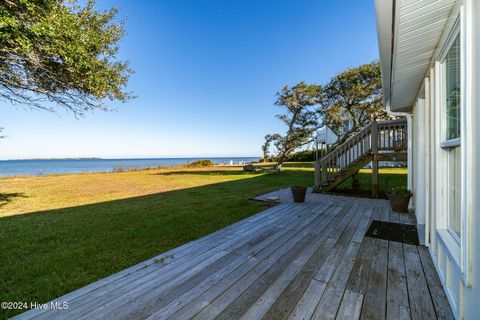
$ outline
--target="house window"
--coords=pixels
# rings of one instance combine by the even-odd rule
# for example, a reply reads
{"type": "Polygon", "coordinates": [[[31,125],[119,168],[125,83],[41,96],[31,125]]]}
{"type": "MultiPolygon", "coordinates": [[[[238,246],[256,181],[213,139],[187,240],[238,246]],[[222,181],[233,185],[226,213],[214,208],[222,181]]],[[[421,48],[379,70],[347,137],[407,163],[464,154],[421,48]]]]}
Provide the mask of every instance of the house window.
{"type": "Polygon", "coordinates": [[[461,69],[460,58],[460,36],[457,35],[446,55],[444,64],[445,68],[445,94],[446,102],[445,100],[446,112],[446,140],[450,140],[460,138],[460,110],[461,76],[460,67],[461,69]]]}
{"type": "Polygon", "coordinates": [[[448,159],[448,175],[447,179],[448,181],[447,185],[448,191],[448,225],[450,230],[454,232],[459,238],[461,234],[461,195],[460,191],[461,175],[461,150],[460,146],[458,146],[449,150],[448,159]]]}
{"type": "Polygon", "coordinates": [[[461,50],[460,35],[458,31],[456,35],[451,41],[442,61],[443,77],[443,84],[442,88],[443,96],[443,139],[442,146],[445,150],[446,154],[446,214],[448,230],[459,241],[461,234],[461,154],[460,137],[461,106],[462,102],[461,95],[462,91],[461,84],[461,50]]]}

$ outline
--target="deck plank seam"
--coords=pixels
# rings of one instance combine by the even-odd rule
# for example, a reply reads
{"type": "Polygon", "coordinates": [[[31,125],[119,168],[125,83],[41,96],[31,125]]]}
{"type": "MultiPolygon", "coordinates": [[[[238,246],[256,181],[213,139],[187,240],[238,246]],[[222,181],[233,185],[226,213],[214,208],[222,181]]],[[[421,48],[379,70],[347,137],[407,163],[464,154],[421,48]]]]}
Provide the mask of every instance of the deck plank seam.
{"type": "MultiPolygon", "coordinates": [[[[317,279],[315,278],[317,274],[323,265],[327,260],[333,250],[338,244],[340,240],[344,237],[344,234],[351,223],[355,223],[353,217],[343,230],[341,234],[336,241],[332,247],[328,249],[325,253],[326,258],[321,260],[323,260],[321,264],[310,266],[311,262],[311,259],[318,259],[317,255],[322,248],[321,245],[317,250],[302,268],[297,275],[288,286],[286,286],[281,294],[280,293],[279,299],[283,297],[298,278],[300,274],[305,271],[305,269],[313,268],[311,279],[309,276],[309,284],[313,279],[325,283],[329,283],[321,279],[317,279]]],[[[304,293],[308,288],[306,284],[301,293],[296,296],[297,301],[291,307],[290,312],[286,315],[289,316],[294,310],[296,305],[300,300],[304,293]]],[[[354,213],[359,207],[362,214],[359,218],[360,220],[363,216],[364,209],[362,205],[352,205],[349,210],[354,213]]],[[[278,304],[279,300],[278,299],[271,307],[263,318],[267,318],[267,315],[271,313],[278,304]]],[[[342,256],[346,248],[346,245],[341,252],[342,256]]],[[[349,237],[353,237],[355,230],[354,230],[349,237]]],[[[339,260],[335,265],[336,265],[341,261],[339,260]]]]}
{"type": "Polygon", "coordinates": [[[415,246],[418,257],[419,255],[420,264],[422,268],[422,271],[426,281],[427,287],[429,294],[430,299],[433,306],[433,309],[436,317],[438,320],[439,316],[435,302],[432,297],[432,293],[429,282],[427,278],[427,274],[426,274],[424,265],[423,264],[422,260],[418,251],[418,246],[415,246]]]}
{"type": "MultiPolygon", "coordinates": [[[[297,244],[301,242],[307,232],[303,229],[297,229],[294,234],[290,236],[282,243],[280,247],[282,247],[285,245],[292,245],[293,249],[297,244]],[[298,236],[298,240],[295,240],[295,243],[291,244],[287,244],[288,241],[292,239],[296,239],[298,236]]],[[[321,213],[325,218],[325,214],[328,220],[331,214],[333,218],[334,213],[333,212],[335,207],[333,205],[330,205],[321,213]]],[[[228,287],[222,292],[222,294],[230,290],[236,286],[242,280],[249,275],[251,271],[245,275],[235,281],[228,287]]],[[[264,264],[271,256],[277,254],[276,252],[273,252],[256,266],[252,270],[252,271],[259,267],[259,266],[264,264]]],[[[195,316],[205,311],[203,310],[209,306],[207,305],[197,311],[197,313],[193,316],[195,316]]],[[[213,302],[222,296],[218,295],[211,301],[213,302]]],[[[319,220],[320,221],[313,225],[315,226],[322,223],[320,218],[319,220]]],[[[249,288],[247,287],[244,289],[246,290],[249,288]]],[[[272,264],[275,262],[273,260],[272,264]]],[[[319,217],[315,218],[318,219],[319,217]]]]}
{"type": "MultiPolygon", "coordinates": [[[[204,262],[207,261],[212,260],[211,263],[215,263],[216,259],[207,258],[207,260],[203,260],[193,268],[191,268],[197,270],[190,276],[193,276],[197,273],[201,272],[210,266],[210,262],[206,263],[204,262]],[[198,266],[201,265],[201,267],[198,266]]],[[[147,291],[142,291],[137,288],[136,287],[136,291],[138,291],[138,295],[133,296],[129,301],[133,301],[140,298],[140,296],[145,296],[149,292],[153,291],[157,287],[148,283],[144,285],[151,288],[147,291]]],[[[234,248],[241,247],[245,240],[239,241],[235,241],[235,239],[230,239],[233,243],[234,247],[233,248],[227,247],[221,250],[226,252],[226,256],[231,252],[233,252],[234,248]]],[[[171,285],[175,285],[180,280],[174,276],[173,278],[166,280],[171,284],[164,283],[162,286],[162,292],[166,291],[171,285]]],[[[264,229],[262,226],[261,228],[257,228],[258,230],[251,232],[249,232],[249,236],[256,237],[259,231],[264,229]]],[[[119,306],[114,307],[114,300],[107,305],[103,305],[104,310],[108,305],[112,305],[115,310],[122,307],[123,304],[119,306]]],[[[268,223],[265,227],[268,231],[277,227],[277,226],[268,223]]],[[[297,213],[304,210],[309,209],[306,207],[298,207],[297,213]]],[[[185,278],[189,275],[181,272],[180,277],[185,278]]],[[[123,297],[121,296],[115,299],[115,301],[119,300],[123,297]]],[[[220,260],[224,257],[220,254],[220,260]]],[[[296,216],[290,213],[289,216],[296,216]]],[[[101,312],[97,308],[96,312],[101,312]]],[[[210,250],[205,254],[209,255],[208,254],[210,250]]],[[[191,269],[188,271],[191,272],[191,269]]]]}
{"type": "MultiPolygon", "coordinates": [[[[335,314],[331,316],[335,317],[342,300],[344,292],[347,286],[349,278],[347,277],[344,282],[344,287],[339,298],[338,303],[338,307],[334,310],[335,314]]],[[[329,290],[333,288],[332,285],[333,285],[332,281],[338,274],[338,270],[336,270],[329,279],[327,288],[325,291],[327,295],[329,290]]],[[[348,254],[347,250],[355,243],[359,248],[360,246],[358,243],[350,241],[346,244],[345,250],[341,257],[345,259],[348,258],[347,254],[348,254]]],[[[321,303],[323,303],[325,295],[319,300],[314,309],[312,316],[313,318],[317,314],[321,303]]],[[[352,238],[355,233],[359,225],[355,225],[357,226],[351,232],[352,238]]],[[[346,265],[347,268],[350,268],[350,264],[353,268],[354,258],[351,262],[346,265]]],[[[362,214],[358,218],[358,220],[362,218],[366,211],[364,210],[362,214]]],[[[355,257],[358,255],[358,250],[355,254],[355,257]]],[[[340,259],[339,264],[344,262],[340,259]]],[[[356,220],[352,219],[354,222],[356,220]]],[[[350,272],[349,275],[350,277],[350,272]]]]}
{"type": "MultiPolygon", "coordinates": [[[[292,279],[296,279],[297,275],[302,271],[304,267],[308,265],[312,258],[313,260],[314,258],[329,238],[333,241],[331,246],[326,248],[327,249],[326,256],[329,254],[336,244],[342,237],[347,228],[353,223],[355,215],[355,210],[359,205],[351,204],[345,206],[343,210],[347,210],[347,213],[344,219],[341,219],[343,223],[345,219],[345,223],[341,225],[341,229],[339,230],[336,228],[330,234],[322,245],[319,246],[305,261],[303,265],[302,264],[294,275],[292,279]]],[[[270,309],[276,304],[278,300],[289,286],[291,282],[290,282],[279,292],[277,300],[271,305],[269,309],[265,310],[263,317],[263,319],[268,318],[268,314],[270,309]]],[[[282,274],[287,274],[285,270],[282,274]]]]}
{"type": "MultiPolygon", "coordinates": [[[[265,214],[270,215],[279,207],[283,205],[283,209],[293,206],[290,204],[281,204],[281,205],[267,209],[243,220],[238,221],[233,224],[209,234],[205,235],[200,238],[190,242],[188,242],[176,248],[151,258],[115,273],[107,277],[98,280],[79,289],[66,294],[56,299],[52,300],[53,302],[58,301],[62,302],[65,301],[70,301],[79,297],[78,295],[81,293],[87,294],[100,288],[99,285],[102,287],[109,284],[110,282],[124,278],[135,272],[148,267],[155,262],[155,259],[160,259],[169,254],[173,254],[178,251],[186,249],[199,244],[199,242],[209,239],[233,228],[264,217],[265,214]]],[[[48,310],[38,308],[30,310],[25,313],[18,315],[15,319],[27,319],[33,317],[37,317],[44,313],[48,312],[48,310]]]]}
{"type": "MultiPolygon", "coordinates": [[[[346,210],[344,210],[344,207],[338,205],[338,202],[335,206],[336,213],[332,221],[329,221],[326,225],[321,228],[323,229],[316,232],[320,232],[328,228],[328,234],[322,233],[320,236],[323,240],[318,244],[320,246],[327,238],[330,233],[335,229],[337,225],[341,223],[344,218],[346,214],[346,210]]],[[[319,237],[319,235],[315,237],[315,234],[311,232],[312,226],[307,230],[307,235],[303,238],[306,238],[298,243],[302,243],[306,241],[306,245],[307,244],[315,239],[319,237]],[[312,237],[307,238],[308,234],[312,237]]],[[[305,249],[301,250],[298,248],[293,247],[289,252],[299,250],[293,257],[289,258],[290,262],[285,265],[287,266],[294,262],[297,257],[302,254],[305,249]]],[[[249,287],[244,290],[243,293],[234,300],[227,306],[226,306],[222,312],[219,316],[231,307],[240,297],[243,294],[253,287],[256,283],[252,283],[249,287]]],[[[265,287],[263,291],[258,293],[259,299],[268,288],[269,287],[265,287]]],[[[260,278],[264,277],[267,272],[270,272],[270,268],[258,277],[260,278]]]]}
{"type": "MultiPolygon", "coordinates": [[[[150,270],[149,274],[153,272],[158,272],[163,269],[161,268],[155,268],[157,269],[150,270]]],[[[208,248],[203,252],[200,254],[204,254],[210,250],[216,248],[216,247],[212,248],[208,248]]],[[[148,272],[145,270],[138,270],[141,272],[148,272]]],[[[262,226],[267,226],[270,224],[266,224],[262,226]]],[[[100,290],[102,288],[98,288],[96,291],[100,290]]],[[[187,258],[191,259],[191,257],[187,256],[187,258]]],[[[75,308],[71,309],[73,310],[77,309],[75,308]]],[[[288,210],[287,208],[287,211],[285,211],[286,214],[288,210]]],[[[128,282],[128,283],[124,285],[126,285],[131,282],[128,282]]],[[[112,291],[111,289],[109,292],[112,291]]],[[[261,229],[262,228],[258,229],[261,230],[261,229]]],[[[218,244],[221,245],[221,244],[222,243],[218,244]]],[[[70,311],[73,312],[75,311],[70,311]]],[[[178,259],[177,261],[179,261],[178,259]]]]}
{"type": "MultiPolygon", "coordinates": [[[[343,219],[342,215],[346,214],[346,210],[344,210],[344,207],[341,207],[336,204],[335,207],[337,209],[334,217],[332,217],[335,221],[336,222],[331,225],[330,226],[331,221],[323,227],[322,226],[322,230],[329,229],[331,229],[327,232],[329,233],[324,236],[322,241],[320,242],[319,247],[328,237],[328,236],[334,229],[342,220],[343,219]]],[[[296,248],[300,251],[294,256],[292,256],[290,262],[287,263],[286,266],[287,267],[296,261],[296,259],[306,250],[301,250],[301,248],[296,248]]],[[[313,241],[313,239],[318,239],[319,237],[314,235],[316,234],[311,231],[311,227],[307,232],[305,236],[306,237],[310,236],[311,240],[311,241],[306,242],[305,245],[308,245],[309,242],[313,241]]],[[[268,290],[269,287],[265,287],[265,291],[268,290]]],[[[269,271],[267,269],[264,273],[264,274],[269,271]]],[[[293,250],[295,248],[292,248],[289,252],[293,250]]],[[[280,276],[283,272],[278,275],[280,276]]],[[[272,283],[275,281],[274,279],[272,283]]],[[[261,295],[259,295],[260,299],[261,295]]]]}
{"type": "MultiPolygon", "coordinates": [[[[362,241],[360,242],[354,240],[355,233],[360,229],[358,228],[363,228],[363,226],[359,224],[358,224],[356,229],[353,234],[351,239],[348,245],[352,243],[357,243],[359,244],[359,248],[355,256],[355,260],[351,262],[352,266],[352,269],[356,261],[360,252],[360,247],[364,237],[362,237],[362,241]]],[[[345,286],[342,293],[340,298],[339,301],[338,307],[335,313],[334,318],[337,318],[338,314],[339,310],[340,312],[341,303],[343,300],[345,293],[347,289],[348,283],[352,274],[350,269],[350,272],[345,282],[345,286]]],[[[368,205],[365,205],[365,207],[362,214],[362,219],[364,216],[368,216],[368,219],[369,222],[373,213],[373,208],[370,212],[370,216],[369,217],[368,214],[368,205]]],[[[368,222],[365,226],[365,230],[363,231],[363,235],[369,224],[368,222]]],[[[345,254],[345,250],[342,254],[342,255],[345,254]]],[[[329,283],[330,281],[332,279],[329,279],[329,283]]],[[[320,298],[319,302],[319,304],[321,300],[320,298]]]]}
{"type": "MultiPolygon", "coordinates": [[[[255,255],[259,255],[270,249],[270,247],[274,247],[273,248],[282,246],[283,244],[302,230],[303,226],[307,225],[309,222],[318,218],[318,216],[314,216],[309,220],[302,221],[298,225],[296,225],[282,233],[269,241],[271,242],[255,255]],[[279,243],[275,242],[278,240],[278,241],[283,241],[279,243]],[[287,238],[283,239],[286,234],[287,238]],[[293,232],[293,235],[288,235],[293,232]]],[[[251,262],[250,259],[251,254],[249,254],[246,261],[245,261],[240,265],[238,265],[236,269],[232,270],[229,274],[227,274],[222,278],[218,280],[221,281],[226,278],[236,270],[251,262]]],[[[253,268],[264,260],[275,253],[273,252],[269,253],[255,264],[252,265],[249,270],[253,268]]],[[[199,293],[197,297],[203,295],[201,294],[211,288],[206,288],[203,292],[199,293]]],[[[167,307],[168,305],[164,307],[156,312],[159,312],[167,307]]],[[[321,212],[317,215],[322,215],[323,212],[321,212]]],[[[319,206],[314,207],[319,209],[319,206]]],[[[155,314],[151,315],[155,317],[155,314]]],[[[196,287],[191,288],[195,289],[196,287]]],[[[303,218],[299,218],[300,220],[303,218]]],[[[225,290],[229,288],[227,287],[225,290]]]]}

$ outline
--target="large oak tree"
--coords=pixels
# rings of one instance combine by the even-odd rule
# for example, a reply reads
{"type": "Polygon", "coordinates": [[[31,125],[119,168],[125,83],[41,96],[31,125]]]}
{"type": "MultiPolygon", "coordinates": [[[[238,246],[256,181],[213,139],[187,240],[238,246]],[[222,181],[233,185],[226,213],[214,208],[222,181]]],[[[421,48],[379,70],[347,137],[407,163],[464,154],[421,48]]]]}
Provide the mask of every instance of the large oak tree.
{"type": "Polygon", "coordinates": [[[278,152],[277,158],[280,164],[294,151],[314,140],[314,136],[317,129],[325,124],[329,126],[341,137],[335,145],[339,145],[360,129],[368,125],[374,120],[384,120],[392,118],[386,113],[383,104],[383,97],[381,81],[380,67],[378,61],[352,68],[350,68],[333,77],[326,83],[322,85],[308,84],[302,82],[292,87],[285,86],[277,95],[277,105],[285,108],[285,113],[278,116],[287,127],[286,135],[271,135],[267,135],[262,149],[266,155],[272,141],[278,152]]]}
{"type": "Polygon", "coordinates": [[[274,135],[273,143],[278,151],[277,162],[277,168],[280,168],[287,157],[295,150],[311,141],[311,137],[317,126],[317,116],[314,110],[310,108],[317,103],[319,92],[319,86],[315,84],[311,85],[301,82],[296,85],[291,87],[285,86],[277,95],[276,105],[282,107],[284,112],[276,116],[287,126],[286,134],[282,135],[278,134],[274,135]]]}
{"type": "Polygon", "coordinates": [[[331,128],[341,137],[337,144],[339,144],[346,140],[350,135],[369,124],[374,120],[384,120],[392,118],[386,112],[383,105],[383,97],[380,68],[378,61],[353,68],[350,68],[331,78],[329,82],[321,86],[321,92],[318,99],[319,105],[318,111],[323,125],[327,125],[331,128]],[[344,128],[346,121],[350,124],[348,130],[345,132],[344,128]]]}
{"type": "Polygon", "coordinates": [[[106,102],[116,100],[124,102],[132,98],[131,94],[125,90],[130,73],[127,62],[117,60],[118,44],[124,33],[123,22],[116,19],[117,9],[102,11],[96,10],[94,1],[88,1],[82,6],[76,1],[46,0],[3,0],[0,5],[0,98],[18,105],[55,111],[55,107],[62,107],[79,116],[92,109],[107,109],[106,102]]]}

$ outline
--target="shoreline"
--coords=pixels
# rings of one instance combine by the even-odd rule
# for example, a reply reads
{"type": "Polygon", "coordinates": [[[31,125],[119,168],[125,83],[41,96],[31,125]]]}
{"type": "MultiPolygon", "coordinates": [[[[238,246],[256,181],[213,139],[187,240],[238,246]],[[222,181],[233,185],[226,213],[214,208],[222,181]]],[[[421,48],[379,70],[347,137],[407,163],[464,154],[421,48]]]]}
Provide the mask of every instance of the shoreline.
{"type": "Polygon", "coordinates": [[[213,157],[139,157],[127,158],[129,157],[121,158],[107,158],[95,157],[61,158],[28,158],[6,159],[0,159],[0,162],[13,161],[83,161],[95,160],[106,161],[120,161],[124,160],[128,161],[137,160],[193,160],[216,159],[251,159],[255,158],[257,159],[261,159],[261,156],[215,156],[213,157]]]}
{"type": "Polygon", "coordinates": [[[63,175],[97,173],[107,173],[171,168],[185,168],[194,163],[203,160],[210,160],[214,166],[223,166],[244,165],[248,163],[254,163],[258,161],[258,157],[240,157],[236,158],[148,158],[138,159],[91,159],[75,160],[71,159],[67,160],[9,160],[0,161],[0,178],[15,177],[33,177],[55,175],[63,175]]]}
{"type": "Polygon", "coordinates": [[[160,170],[158,171],[167,170],[173,170],[171,171],[180,170],[199,171],[206,170],[214,168],[220,168],[224,169],[231,168],[242,168],[244,165],[236,164],[232,165],[220,164],[214,164],[213,166],[203,167],[192,167],[187,164],[179,164],[181,165],[163,166],[142,167],[136,168],[131,168],[113,169],[109,171],[89,171],[74,173],[60,173],[34,174],[4,175],[0,175],[0,180],[4,179],[27,178],[37,178],[55,176],[65,176],[82,175],[113,174],[117,174],[133,172],[147,171],[160,170]]]}

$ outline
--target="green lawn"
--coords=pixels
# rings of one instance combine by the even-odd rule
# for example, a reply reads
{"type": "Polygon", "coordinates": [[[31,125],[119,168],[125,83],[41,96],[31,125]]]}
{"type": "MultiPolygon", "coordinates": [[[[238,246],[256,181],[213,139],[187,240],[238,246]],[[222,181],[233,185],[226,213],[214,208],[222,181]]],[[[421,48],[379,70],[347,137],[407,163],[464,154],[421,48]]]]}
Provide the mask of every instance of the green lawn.
{"type": "MultiPolygon", "coordinates": [[[[192,170],[154,170],[114,173],[5,178],[0,180],[0,270],[0,301],[28,301],[45,302],[168,250],[212,232],[265,209],[260,204],[247,200],[253,196],[294,184],[312,185],[313,169],[299,168],[285,169],[282,173],[248,174],[236,169],[216,169],[192,170]]],[[[0,318],[11,316],[16,312],[0,309],[0,318]]]]}
{"type": "MultiPolygon", "coordinates": [[[[379,171],[379,191],[381,197],[386,197],[386,193],[390,191],[392,187],[396,187],[400,186],[407,187],[407,168],[381,168],[379,171]]],[[[371,196],[371,182],[372,176],[371,169],[361,169],[356,176],[360,183],[360,189],[356,192],[352,192],[352,178],[348,179],[339,185],[334,191],[334,193],[349,194],[354,194],[362,196],[371,196]]]]}

